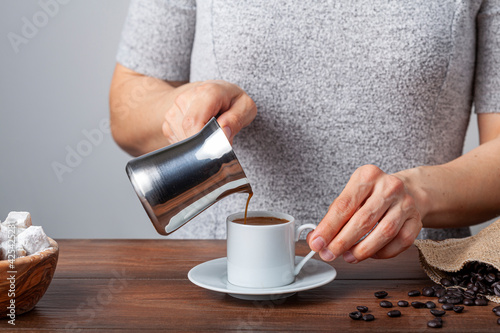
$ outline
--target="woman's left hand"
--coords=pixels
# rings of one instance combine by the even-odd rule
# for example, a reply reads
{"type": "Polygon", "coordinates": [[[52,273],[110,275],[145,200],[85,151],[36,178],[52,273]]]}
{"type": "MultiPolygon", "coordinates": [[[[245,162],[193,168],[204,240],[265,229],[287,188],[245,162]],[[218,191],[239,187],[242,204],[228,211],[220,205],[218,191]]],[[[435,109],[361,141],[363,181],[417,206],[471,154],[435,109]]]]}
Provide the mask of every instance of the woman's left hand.
{"type": "Polygon", "coordinates": [[[319,253],[320,257],[326,261],[331,261],[343,255],[345,262],[356,263],[369,258],[392,258],[411,246],[422,228],[421,216],[418,210],[414,199],[409,193],[403,177],[387,174],[374,165],[365,165],[355,171],[339,197],[331,204],[327,213],[316,229],[308,235],[307,240],[311,249],[319,253]],[[370,231],[364,240],[359,240],[370,231]]]}

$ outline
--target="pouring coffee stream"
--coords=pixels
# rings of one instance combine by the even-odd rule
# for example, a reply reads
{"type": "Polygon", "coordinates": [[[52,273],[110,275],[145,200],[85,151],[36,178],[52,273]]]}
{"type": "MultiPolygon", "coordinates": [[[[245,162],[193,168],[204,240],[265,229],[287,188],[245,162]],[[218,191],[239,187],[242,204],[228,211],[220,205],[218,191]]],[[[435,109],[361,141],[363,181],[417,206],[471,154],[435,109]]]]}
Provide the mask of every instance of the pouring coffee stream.
{"type": "Polygon", "coordinates": [[[247,218],[248,208],[251,197],[252,199],[253,193],[254,192],[249,192],[246,204],[245,211],[244,220],[244,224],[246,224],[247,218]]]}
{"type": "Polygon", "coordinates": [[[165,235],[169,235],[219,200],[234,193],[248,193],[246,212],[253,192],[249,182],[227,138],[215,118],[212,118],[199,133],[178,143],[168,146],[133,159],[126,165],[126,171],[134,189],[149,217],[158,233],[165,235]]]}

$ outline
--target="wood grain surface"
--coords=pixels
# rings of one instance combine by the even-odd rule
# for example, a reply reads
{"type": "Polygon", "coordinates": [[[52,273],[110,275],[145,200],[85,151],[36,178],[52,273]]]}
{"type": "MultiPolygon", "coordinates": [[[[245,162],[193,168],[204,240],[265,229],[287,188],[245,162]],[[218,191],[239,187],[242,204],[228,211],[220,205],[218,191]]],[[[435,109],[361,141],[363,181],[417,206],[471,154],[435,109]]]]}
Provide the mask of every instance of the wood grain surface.
{"type": "MultiPolygon", "coordinates": [[[[341,258],[331,264],[337,269],[338,275],[334,281],[322,287],[298,293],[288,299],[273,301],[245,301],[236,299],[228,295],[207,290],[192,284],[187,278],[188,270],[200,263],[225,256],[225,241],[159,240],[58,240],[60,251],[59,262],[52,283],[44,296],[33,310],[16,318],[16,330],[48,332],[112,332],[127,331],[131,332],[180,331],[243,331],[275,331],[402,332],[435,331],[427,327],[427,323],[432,317],[428,309],[398,308],[402,313],[401,318],[389,318],[386,314],[388,310],[381,308],[373,293],[379,290],[385,290],[389,293],[388,300],[396,304],[398,300],[438,301],[434,298],[406,296],[409,290],[422,288],[433,284],[419,267],[417,250],[413,247],[396,258],[385,260],[370,260],[354,265],[345,263],[341,258]],[[373,322],[353,321],[348,316],[348,312],[355,311],[356,305],[365,305],[376,318],[373,322]]],[[[468,307],[460,314],[449,312],[443,317],[444,325],[438,332],[468,332],[495,331],[500,328],[491,309],[495,304],[491,303],[486,307],[468,307]]],[[[301,241],[298,245],[297,255],[306,255],[309,250],[307,244],[301,241]]],[[[5,320],[0,320],[0,329],[12,329],[5,320]]]]}

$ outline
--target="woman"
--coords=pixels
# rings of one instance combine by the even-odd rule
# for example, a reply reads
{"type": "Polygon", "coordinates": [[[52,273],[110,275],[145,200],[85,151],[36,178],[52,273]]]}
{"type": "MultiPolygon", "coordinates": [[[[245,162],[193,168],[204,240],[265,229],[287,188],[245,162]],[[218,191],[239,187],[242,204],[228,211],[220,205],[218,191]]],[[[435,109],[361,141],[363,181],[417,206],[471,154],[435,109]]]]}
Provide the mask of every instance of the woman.
{"type": "MultiPolygon", "coordinates": [[[[251,208],[284,211],[303,223],[321,223],[308,237],[309,246],[327,262],[343,255],[345,261],[355,263],[368,258],[390,258],[407,249],[417,237],[438,239],[469,236],[469,226],[500,215],[500,1],[367,1],[307,1],[297,2],[187,0],[181,1],[132,2],[120,46],[110,94],[111,119],[114,138],[120,146],[132,155],[138,155],[184,139],[196,133],[214,115],[233,145],[254,190],[251,208]],[[473,104],[478,116],[481,146],[462,156],[463,142],[473,104]],[[371,229],[370,235],[358,242],[371,229]]],[[[246,197],[230,196],[173,234],[182,238],[224,238],[224,216],[243,209],[246,197]]]]}

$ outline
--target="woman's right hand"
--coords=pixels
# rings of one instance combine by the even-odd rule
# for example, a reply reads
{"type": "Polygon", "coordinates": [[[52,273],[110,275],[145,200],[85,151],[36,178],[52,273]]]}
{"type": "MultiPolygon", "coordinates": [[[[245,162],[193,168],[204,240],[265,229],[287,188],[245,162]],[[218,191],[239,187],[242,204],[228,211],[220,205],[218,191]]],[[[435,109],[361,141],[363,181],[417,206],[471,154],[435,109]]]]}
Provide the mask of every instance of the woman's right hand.
{"type": "Polygon", "coordinates": [[[185,139],[199,132],[203,127],[212,117],[216,117],[219,124],[231,143],[235,135],[243,128],[249,125],[253,120],[257,113],[257,108],[253,100],[237,85],[221,80],[215,80],[211,81],[195,82],[181,86],[180,93],[175,97],[174,102],[166,112],[162,129],[163,134],[171,144],[185,139]]]}

